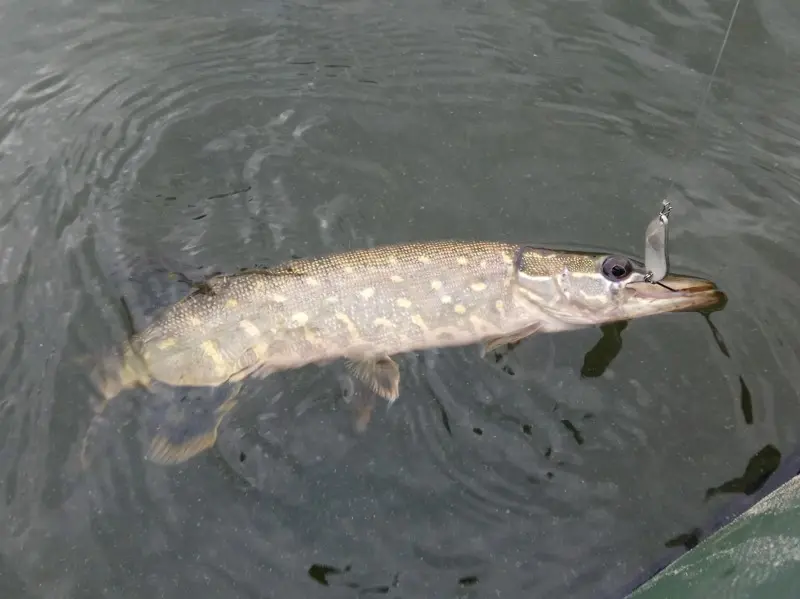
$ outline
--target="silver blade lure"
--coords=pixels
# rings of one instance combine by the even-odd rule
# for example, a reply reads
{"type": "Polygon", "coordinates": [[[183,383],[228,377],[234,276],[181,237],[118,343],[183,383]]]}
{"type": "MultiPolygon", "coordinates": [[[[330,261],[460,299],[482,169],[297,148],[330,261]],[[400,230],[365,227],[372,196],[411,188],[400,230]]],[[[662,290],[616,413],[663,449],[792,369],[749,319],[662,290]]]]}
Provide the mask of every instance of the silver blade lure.
{"type": "MultiPolygon", "coordinates": [[[[669,267],[667,241],[668,243],[668,219],[671,208],[669,201],[664,198],[661,210],[656,218],[651,222],[646,231],[645,260],[647,273],[644,280],[667,287],[660,281],[666,276],[669,267]]],[[[709,95],[711,88],[734,23],[741,0],[736,0],[715,62],[692,126],[691,134],[696,139],[699,121],[709,95]]],[[[670,184],[667,196],[674,187],[674,179],[670,184]]],[[[694,141],[689,145],[694,147],[694,141]]]]}
{"type": "Polygon", "coordinates": [[[645,280],[652,283],[658,283],[665,277],[669,270],[668,243],[668,224],[671,205],[668,200],[664,199],[659,213],[646,229],[645,240],[645,267],[647,271],[645,280]]]}

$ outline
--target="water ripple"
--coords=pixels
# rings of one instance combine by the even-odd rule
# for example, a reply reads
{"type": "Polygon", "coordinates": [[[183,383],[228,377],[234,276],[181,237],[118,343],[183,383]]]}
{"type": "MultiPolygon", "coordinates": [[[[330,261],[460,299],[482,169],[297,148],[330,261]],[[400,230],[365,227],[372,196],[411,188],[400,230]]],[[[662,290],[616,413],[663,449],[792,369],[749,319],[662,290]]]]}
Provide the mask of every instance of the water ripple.
{"type": "Polygon", "coordinates": [[[181,597],[188,593],[322,597],[376,594],[443,597],[486,592],[594,596],[658,553],[660,537],[708,512],[699,498],[709,472],[718,473],[768,438],[792,439],[785,399],[799,388],[794,298],[796,293],[799,122],[792,62],[735,50],[709,105],[698,160],[678,161],[715,49],[708,42],[726,23],[707,3],[649,1],[637,10],[554,1],[477,3],[301,2],[260,5],[234,0],[223,14],[216,4],[78,0],[57,5],[11,3],[0,24],[0,191],[0,518],[7,531],[0,552],[23,582],[48,597],[98,596],[113,584],[123,594],[181,597]],[[178,469],[155,469],[141,460],[149,407],[146,393],[115,406],[99,439],[96,466],[84,476],[77,469],[79,443],[91,414],[84,354],[97,354],[186,289],[169,279],[170,270],[199,273],[374,243],[449,235],[531,239],[558,229],[571,241],[633,246],[662,183],[672,177],[682,198],[675,205],[675,262],[713,270],[734,300],[719,325],[737,341],[727,361],[698,321],[679,318],[626,328],[624,348],[582,379],[582,358],[597,342],[597,330],[527,341],[505,356],[480,360],[471,348],[405,357],[402,399],[389,410],[378,407],[366,432],[356,435],[333,368],[305,369],[247,387],[246,400],[222,432],[218,450],[178,469]],[[750,418],[742,418],[738,404],[740,367],[753,393],[750,418]],[[736,76],[775,80],[774,87],[744,85],[736,76]],[[768,302],[758,295],[769,288],[780,290],[768,302]],[[15,31],[7,22],[38,24],[15,31]]]}

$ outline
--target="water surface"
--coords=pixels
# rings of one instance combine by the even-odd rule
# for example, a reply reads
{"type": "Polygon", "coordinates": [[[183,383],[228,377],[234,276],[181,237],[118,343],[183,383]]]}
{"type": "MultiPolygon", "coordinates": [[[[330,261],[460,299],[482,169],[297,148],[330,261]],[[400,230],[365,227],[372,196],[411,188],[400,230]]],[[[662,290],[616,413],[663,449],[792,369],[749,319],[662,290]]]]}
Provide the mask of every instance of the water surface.
{"type": "Polygon", "coordinates": [[[799,447],[798,301],[800,86],[800,11],[790,0],[743,2],[695,137],[690,131],[734,3],[728,0],[423,2],[419,1],[173,2],[75,0],[58,4],[4,0],[0,6],[0,456],[0,589],[7,597],[305,597],[615,597],[660,561],[692,544],[692,531],[717,519],[799,447]],[[158,308],[187,290],[164,272],[202,273],[381,243],[450,237],[583,244],[640,254],[645,227],[673,181],[672,266],[714,278],[730,295],[728,308],[712,317],[731,354],[725,357],[701,316],[678,314],[633,323],[620,332],[594,330],[530,339],[499,359],[480,360],[475,347],[404,355],[402,396],[390,410],[378,408],[367,431],[358,435],[343,397],[342,368],[308,368],[247,385],[244,402],[223,428],[218,449],[175,469],[144,462],[149,396],[137,392],[115,405],[94,442],[94,463],[88,474],[77,468],[81,439],[92,414],[84,355],[111,346],[158,308]]]}

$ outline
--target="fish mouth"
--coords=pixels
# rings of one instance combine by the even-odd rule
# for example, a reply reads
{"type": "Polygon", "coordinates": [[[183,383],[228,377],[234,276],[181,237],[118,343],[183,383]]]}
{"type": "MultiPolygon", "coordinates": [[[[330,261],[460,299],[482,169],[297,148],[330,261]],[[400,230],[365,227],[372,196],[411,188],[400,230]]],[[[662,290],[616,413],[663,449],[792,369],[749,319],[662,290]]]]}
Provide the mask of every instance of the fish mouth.
{"type": "Polygon", "coordinates": [[[633,283],[627,286],[634,292],[635,296],[656,304],[664,311],[676,312],[687,311],[696,311],[711,312],[723,309],[727,302],[727,296],[714,282],[702,278],[682,275],[668,275],[658,283],[642,282],[633,283]]]}

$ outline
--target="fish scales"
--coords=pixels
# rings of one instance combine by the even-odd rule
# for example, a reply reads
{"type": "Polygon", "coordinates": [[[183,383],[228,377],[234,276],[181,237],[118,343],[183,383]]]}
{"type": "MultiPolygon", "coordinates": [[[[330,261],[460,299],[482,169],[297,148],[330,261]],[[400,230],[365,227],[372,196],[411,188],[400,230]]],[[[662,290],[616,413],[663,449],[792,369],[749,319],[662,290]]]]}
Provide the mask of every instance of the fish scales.
{"type": "Polygon", "coordinates": [[[477,342],[485,336],[499,334],[514,324],[510,305],[500,304],[513,269],[515,246],[508,243],[440,242],[402,244],[292,261],[270,269],[256,270],[210,279],[205,290],[189,296],[169,309],[136,339],[134,347],[142,356],[151,376],[165,383],[185,385],[215,385],[259,363],[272,371],[345,357],[360,358],[405,352],[420,348],[477,342]]]}
{"type": "MultiPolygon", "coordinates": [[[[243,378],[264,376],[277,371],[346,357],[349,372],[390,403],[399,397],[400,370],[392,355],[425,348],[482,343],[484,353],[540,333],[550,333],[675,311],[696,310],[724,305],[726,297],[712,282],[694,277],[667,275],[657,286],[647,281],[646,265],[623,256],[554,250],[497,242],[439,241],[392,245],[292,261],[267,269],[257,269],[207,280],[195,292],[169,308],[123,346],[122,352],[102,360],[93,376],[105,399],[85,435],[81,457],[87,465],[86,447],[107,402],[124,389],[139,385],[149,387],[157,381],[171,385],[220,387],[221,391],[204,411],[181,403],[167,407],[151,440],[147,458],[161,464],[178,464],[214,445],[220,423],[235,405],[243,378]]],[[[371,409],[368,401],[359,412],[358,427],[365,426],[371,409]]]]}

